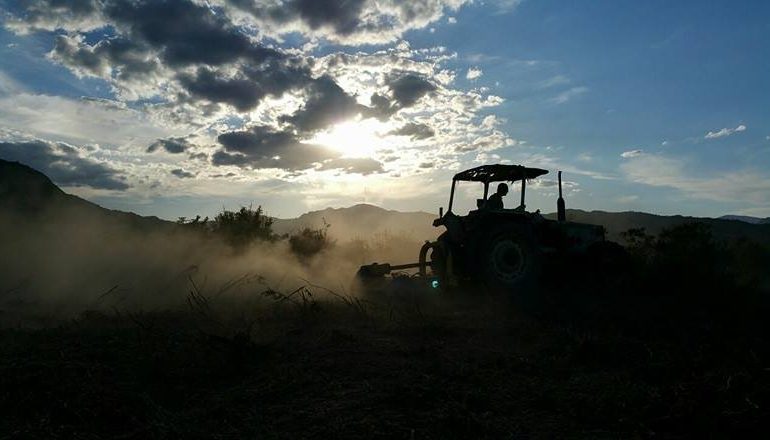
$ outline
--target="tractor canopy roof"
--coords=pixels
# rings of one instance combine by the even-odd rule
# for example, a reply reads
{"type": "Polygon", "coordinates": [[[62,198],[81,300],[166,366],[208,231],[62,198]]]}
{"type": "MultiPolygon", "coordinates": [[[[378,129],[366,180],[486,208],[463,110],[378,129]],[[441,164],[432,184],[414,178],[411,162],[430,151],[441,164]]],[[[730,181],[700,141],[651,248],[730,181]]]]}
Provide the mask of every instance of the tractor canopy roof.
{"type": "Polygon", "coordinates": [[[547,170],[535,168],[529,168],[519,165],[511,165],[495,164],[493,165],[484,165],[463,171],[455,175],[453,180],[458,181],[494,182],[501,181],[516,181],[524,179],[532,179],[547,174],[547,170]]]}

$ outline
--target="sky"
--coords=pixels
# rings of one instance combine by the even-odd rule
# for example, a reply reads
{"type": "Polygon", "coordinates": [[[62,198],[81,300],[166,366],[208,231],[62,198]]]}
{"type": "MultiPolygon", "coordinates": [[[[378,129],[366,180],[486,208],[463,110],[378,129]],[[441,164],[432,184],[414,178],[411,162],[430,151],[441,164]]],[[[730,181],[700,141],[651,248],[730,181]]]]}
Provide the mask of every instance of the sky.
{"type": "MultiPolygon", "coordinates": [[[[224,209],[262,205],[271,216],[294,217],[310,210],[370,203],[390,209],[433,212],[447,206],[451,176],[464,169],[488,163],[520,164],[550,170],[549,174],[527,184],[528,210],[556,211],[556,170],[563,170],[566,207],[590,210],[631,211],[713,217],[730,214],[770,217],[770,1],[653,1],[600,0],[580,2],[541,0],[25,0],[0,2],[0,158],[24,163],[43,172],[65,190],[109,208],[168,218],[211,216],[224,209]]],[[[460,185],[456,212],[470,209],[482,190],[475,184],[460,185]]],[[[516,187],[506,203],[517,206],[516,187]]]]}

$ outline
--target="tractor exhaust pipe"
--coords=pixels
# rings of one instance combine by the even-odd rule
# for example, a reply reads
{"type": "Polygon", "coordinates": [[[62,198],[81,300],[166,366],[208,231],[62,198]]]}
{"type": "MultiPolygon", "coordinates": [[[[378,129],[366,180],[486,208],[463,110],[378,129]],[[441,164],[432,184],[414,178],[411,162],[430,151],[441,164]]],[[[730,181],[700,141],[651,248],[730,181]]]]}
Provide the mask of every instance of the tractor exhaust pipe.
{"type": "Polygon", "coordinates": [[[562,181],[561,179],[562,171],[558,171],[558,177],[559,197],[557,201],[557,220],[560,222],[566,222],[566,213],[565,202],[563,198],[562,191],[562,181]]]}

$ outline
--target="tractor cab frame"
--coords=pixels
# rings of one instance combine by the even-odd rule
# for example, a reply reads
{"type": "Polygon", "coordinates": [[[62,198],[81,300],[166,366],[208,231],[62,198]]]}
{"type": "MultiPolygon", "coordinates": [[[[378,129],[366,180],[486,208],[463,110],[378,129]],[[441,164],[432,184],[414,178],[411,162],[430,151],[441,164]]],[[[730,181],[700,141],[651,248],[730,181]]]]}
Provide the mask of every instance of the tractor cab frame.
{"type": "Polygon", "coordinates": [[[519,165],[509,165],[498,164],[494,165],[485,165],[463,171],[456,174],[453,178],[450,193],[450,197],[447,212],[452,212],[454,202],[455,190],[458,182],[466,181],[469,182],[481,182],[484,186],[483,199],[477,199],[477,206],[480,210],[488,200],[490,184],[498,182],[508,182],[513,183],[517,181],[522,181],[521,187],[519,211],[525,209],[526,184],[527,180],[536,178],[543,175],[548,174],[547,170],[535,168],[530,168],[519,165]]]}

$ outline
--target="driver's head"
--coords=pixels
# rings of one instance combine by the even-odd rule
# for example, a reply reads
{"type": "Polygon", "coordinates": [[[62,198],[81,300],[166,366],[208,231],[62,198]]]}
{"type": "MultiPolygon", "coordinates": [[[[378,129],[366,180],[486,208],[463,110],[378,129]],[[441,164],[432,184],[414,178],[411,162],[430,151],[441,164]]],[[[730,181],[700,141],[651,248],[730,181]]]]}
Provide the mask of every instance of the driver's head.
{"type": "Polygon", "coordinates": [[[507,194],[509,190],[508,185],[505,183],[500,183],[497,188],[497,193],[503,196],[507,195],[507,194]]]}

